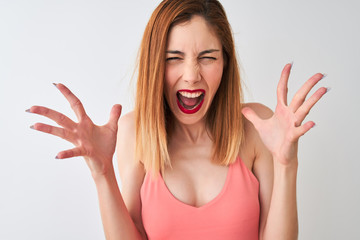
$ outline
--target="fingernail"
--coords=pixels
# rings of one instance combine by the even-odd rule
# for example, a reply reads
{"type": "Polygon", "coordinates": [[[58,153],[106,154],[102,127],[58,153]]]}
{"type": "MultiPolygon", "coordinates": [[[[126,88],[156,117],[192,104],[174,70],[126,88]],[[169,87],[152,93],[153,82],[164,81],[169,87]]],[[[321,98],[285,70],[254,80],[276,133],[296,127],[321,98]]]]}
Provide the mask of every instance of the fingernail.
{"type": "Polygon", "coordinates": [[[53,84],[57,89],[57,83],[53,83],[53,84]]]}
{"type": "Polygon", "coordinates": [[[59,159],[58,155],[57,157],[56,155],[55,159],[59,159]]]}
{"type": "Polygon", "coordinates": [[[327,78],[327,74],[325,73],[323,73],[323,78],[322,76],[321,80],[325,78],[326,76],[327,78]]]}
{"type": "Polygon", "coordinates": [[[290,64],[291,65],[290,70],[292,69],[294,62],[295,61],[291,61],[290,64]]]}
{"type": "Polygon", "coordinates": [[[311,127],[313,128],[317,126],[314,122],[314,125],[311,127]]]}
{"type": "Polygon", "coordinates": [[[34,129],[34,125],[32,125],[31,124],[30,129],[34,129]]]}
{"type": "Polygon", "coordinates": [[[25,112],[31,113],[30,109],[26,109],[25,112]]]}
{"type": "Polygon", "coordinates": [[[326,93],[330,91],[331,89],[331,87],[326,87],[326,93]]]}

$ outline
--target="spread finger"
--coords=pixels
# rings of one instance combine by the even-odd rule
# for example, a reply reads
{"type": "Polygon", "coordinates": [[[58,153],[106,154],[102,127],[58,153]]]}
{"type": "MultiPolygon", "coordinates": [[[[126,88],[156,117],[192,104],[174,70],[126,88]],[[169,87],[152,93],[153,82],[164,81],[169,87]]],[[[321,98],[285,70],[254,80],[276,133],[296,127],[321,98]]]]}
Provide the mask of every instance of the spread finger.
{"type": "Polygon", "coordinates": [[[70,142],[73,142],[74,137],[72,133],[72,132],[69,131],[63,128],[61,128],[49,125],[42,123],[37,123],[30,127],[33,129],[56,136],[60,137],[70,142]]]}
{"type": "Polygon", "coordinates": [[[56,159],[63,159],[75,157],[82,156],[86,155],[85,154],[80,148],[76,147],[76,148],[71,149],[60,152],[57,154],[56,159]]]}
{"type": "Polygon", "coordinates": [[[308,114],[312,108],[321,98],[328,90],[328,88],[323,87],[319,89],[308,99],[299,107],[295,113],[297,121],[296,123],[298,127],[308,114]]]}
{"type": "Polygon", "coordinates": [[[292,100],[289,106],[293,111],[294,112],[296,112],[299,107],[305,102],[306,97],[313,87],[322,79],[326,76],[326,75],[318,73],[313,76],[303,84],[303,86],[297,91],[292,100]]]}
{"type": "Polygon", "coordinates": [[[32,106],[31,108],[26,111],[28,112],[41,115],[47,117],[52,120],[54,121],[61,126],[65,128],[71,129],[75,128],[76,124],[76,123],[66,116],[65,115],[51,109],[45,107],[39,106],[32,106]]]}
{"type": "Polygon", "coordinates": [[[78,119],[79,120],[80,120],[86,117],[86,113],[84,108],[80,100],[64,85],[59,83],[60,84],[54,84],[60,91],[63,94],[70,104],[78,119]]]}

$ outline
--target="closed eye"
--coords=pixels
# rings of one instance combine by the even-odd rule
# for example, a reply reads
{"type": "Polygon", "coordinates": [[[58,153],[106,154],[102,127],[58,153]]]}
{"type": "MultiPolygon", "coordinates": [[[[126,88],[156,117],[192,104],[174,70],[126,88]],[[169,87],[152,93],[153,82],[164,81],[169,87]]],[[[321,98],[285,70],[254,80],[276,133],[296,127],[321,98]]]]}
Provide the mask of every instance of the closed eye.
{"type": "Polygon", "coordinates": [[[210,64],[217,60],[217,58],[208,56],[203,56],[205,57],[201,57],[200,56],[199,61],[201,64],[206,64],[204,65],[209,64],[210,64]]]}
{"type": "Polygon", "coordinates": [[[214,57],[202,57],[199,59],[209,59],[216,60],[216,58],[214,57]]]}
{"type": "Polygon", "coordinates": [[[179,57],[170,57],[165,59],[167,60],[165,61],[179,60],[183,60],[179,57]]]}

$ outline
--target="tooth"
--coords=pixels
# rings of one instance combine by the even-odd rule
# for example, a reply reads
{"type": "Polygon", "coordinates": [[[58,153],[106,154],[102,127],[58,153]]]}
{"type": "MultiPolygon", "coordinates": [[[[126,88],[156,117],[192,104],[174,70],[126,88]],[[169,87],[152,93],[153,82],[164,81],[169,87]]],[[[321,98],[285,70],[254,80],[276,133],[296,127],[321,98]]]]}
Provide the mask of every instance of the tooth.
{"type": "Polygon", "coordinates": [[[193,92],[195,93],[184,92],[180,91],[179,93],[183,96],[189,98],[195,98],[199,97],[202,93],[203,92],[193,92]]]}

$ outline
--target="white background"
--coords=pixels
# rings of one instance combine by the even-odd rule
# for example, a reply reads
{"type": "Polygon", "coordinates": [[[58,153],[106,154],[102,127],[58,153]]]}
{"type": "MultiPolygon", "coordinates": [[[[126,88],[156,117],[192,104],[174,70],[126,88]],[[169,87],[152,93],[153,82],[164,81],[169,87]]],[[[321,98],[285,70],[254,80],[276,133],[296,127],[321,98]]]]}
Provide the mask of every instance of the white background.
{"type": "MultiPolygon", "coordinates": [[[[82,159],[60,160],[54,159],[58,151],[73,147],[61,139],[31,130],[29,126],[39,121],[51,123],[41,117],[25,113],[25,109],[33,105],[47,105],[74,118],[69,105],[52,84],[56,82],[66,83],[83,102],[88,113],[97,124],[106,123],[112,105],[120,102],[123,106],[123,113],[129,112],[133,107],[135,80],[131,81],[138,49],[144,28],[153,10],[159,2],[146,0],[129,1],[41,0],[0,0],[0,212],[0,239],[104,239],[95,187],[86,165],[82,159]]],[[[359,1],[307,0],[294,2],[277,0],[271,1],[236,1],[222,0],[233,29],[244,81],[247,87],[246,94],[247,101],[257,101],[274,108],[276,101],[276,86],[283,66],[288,62],[294,61],[289,87],[290,97],[313,73],[320,72],[329,74],[319,85],[333,88],[314,108],[309,117],[318,125],[302,138],[300,144],[300,162],[298,178],[298,201],[300,228],[300,239],[355,239],[360,235],[359,222],[360,185],[359,168],[359,109],[360,29],[359,1]]]]}

